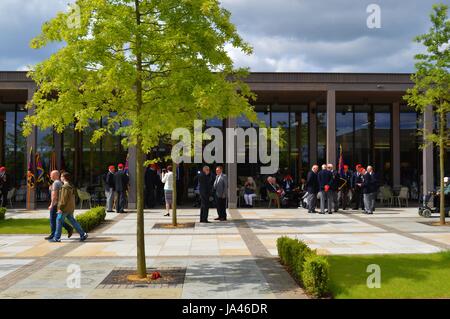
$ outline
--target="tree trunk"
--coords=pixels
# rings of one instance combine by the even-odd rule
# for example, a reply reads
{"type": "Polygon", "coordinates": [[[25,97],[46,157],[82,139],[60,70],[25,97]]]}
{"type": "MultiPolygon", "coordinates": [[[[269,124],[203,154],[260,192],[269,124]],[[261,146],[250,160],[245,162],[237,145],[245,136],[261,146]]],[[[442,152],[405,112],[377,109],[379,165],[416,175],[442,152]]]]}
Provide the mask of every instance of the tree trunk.
{"type": "Polygon", "coordinates": [[[145,278],[147,274],[146,271],[146,261],[145,246],[144,223],[144,191],[143,187],[144,183],[144,156],[142,150],[142,145],[141,140],[139,137],[136,146],[136,175],[137,209],[137,273],[140,278],[145,278]]]}
{"type": "MultiPolygon", "coordinates": [[[[144,192],[143,188],[144,182],[144,169],[143,171],[144,161],[142,147],[142,137],[138,135],[136,139],[136,175],[137,209],[137,273],[139,278],[146,278],[147,274],[146,269],[145,243],[144,228],[144,192]]],[[[136,119],[140,124],[140,114],[143,104],[142,72],[143,71],[142,58],[142,39],[138,29],[135,39],[136,69],[137,73],[135,87],[136,85],[136,119]]],[[[140,0],[135,0],[136,24],[141,25],[141,16],[139,4],[140,0]]]]}
{"type": "Polygon", "coordinates": [[[177,165],[174,161],[173,166],[173,191],[172,198],[173,196],[172,207],[172,224],[175,228],[177,225],[177,182],[176,184],[177,178],[177,165]]]}
{"type": "Polygon", "coordinates": [[[440,112],[440,121],[439,129],[440,127],[439,152],[440,175],[440,224],[445,226],[445,203],[444,186],[445,164],[444,166],[445,154],[445,145],[444,141],[445,141],[446,120],[446,116],[445,112],[440,112]]]}

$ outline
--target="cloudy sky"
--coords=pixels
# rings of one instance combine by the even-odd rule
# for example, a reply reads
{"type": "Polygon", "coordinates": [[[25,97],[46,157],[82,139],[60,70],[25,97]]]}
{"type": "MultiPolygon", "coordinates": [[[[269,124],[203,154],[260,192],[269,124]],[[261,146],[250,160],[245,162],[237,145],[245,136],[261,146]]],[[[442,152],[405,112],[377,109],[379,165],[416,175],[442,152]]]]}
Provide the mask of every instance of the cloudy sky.
{"type": "MultiPolygon", "coordinates": [[[[429,27],[429,14],[432,4],[440,0],[221,0],[223,5],[232,12],[232,20],[236,25],[242,37],[254,47],[254,54],[246,57],[230,48],[230,53],[238,66],[248,66],[254,71],[323,72],[412,72],[414,64],[413,56],[422,49],[412,41],[415,35],[426,32],[429,27]],[[367,21],[370,14],[366,10],[370,4],[377,4],[381,10],[381,28],[368,28],[367,21]]],[[[47,56],[55,50],[55,46],[38,51],[29,49],[29,41],[39,33],[41,24],[52,17],[57,11],[65,9],[71,0],[0,0],[0,70],[22,70],[47,56]]],[[[450,5],[450,0],[441,0],[444,3],[450,5]]]]}

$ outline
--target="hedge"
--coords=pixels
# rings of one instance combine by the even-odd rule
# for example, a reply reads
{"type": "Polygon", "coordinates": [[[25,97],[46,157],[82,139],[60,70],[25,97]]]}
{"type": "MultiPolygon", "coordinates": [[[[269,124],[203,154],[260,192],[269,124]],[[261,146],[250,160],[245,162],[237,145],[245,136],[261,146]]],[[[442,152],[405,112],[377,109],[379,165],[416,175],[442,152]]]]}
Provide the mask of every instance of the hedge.
{"type": "Polygon", "coordinates": [[[92,230],[99,225],[104,221],[106,216],[106,212],[104,207],[95,207],[86,212],[76,216],[76,219],[86,233],[92,230]]]}
{"type": "Polygon", "coordinates": [[[5,207],[0,207],[0,220],[4,220],[5,219],[6,209],[5,207]]]}
{"type": "Polygon", "coordinates": [[[282,237],[277,239],[277,247],[279,256],[282,264],[286,266],[291,274],[298,283],[303,286],[308,293],[316,297],[324,297],[329,291],[328,285],[329,281],[329,265],[328,261],[325,257],[317,255],[316,251],[308,247],[305,243],[300,240],[287,237],[282,237]]]}

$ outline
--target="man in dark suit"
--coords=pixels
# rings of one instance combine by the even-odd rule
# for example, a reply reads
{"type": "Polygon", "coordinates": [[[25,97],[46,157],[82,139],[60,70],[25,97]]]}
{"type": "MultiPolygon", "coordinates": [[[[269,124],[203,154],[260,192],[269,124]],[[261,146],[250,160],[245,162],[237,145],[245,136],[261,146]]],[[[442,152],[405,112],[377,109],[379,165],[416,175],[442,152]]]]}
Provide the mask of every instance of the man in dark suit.
{"type": "Polygon", "coordinates": [[[147,167],[144,178],[145,190],[145,203],[148,208],[154,208],[155,204],[155,193],[156,181],[158,178],[157,173],[153,164],[147,167]]]}
{"type": "Polygon", "coordinates": [[[368,166],[368,171],[363,168],[361,169],[362,179],[361,188],[362,188],[364,204],[364,213],[369,214],[373,214],[373,209],[374,205],[372,205],[372,197],[374,182],[372,178],[372,176],[369,171],[370,170],[370,166],[368,166]]]}
{"type": "Polygon", "coordinates": [[[125,210],[126,200],[126,193],[128,189],[129,179],[128,175],[124,172],[124,165],[119,163],[118,168],[118,172],[114,175],[114,179],[115,191],[117,195],[116,210],[117,213],[125,213],[124,208],[125,210]]]}
{"type": "Polygon", "coordinates": [[[115,184],[114,180],[115,168],[112,164],[110,167],[109,165],[108,171],[105,176],[104,181],[105,190],[106,202],[106,208],[107,212],[111,212],[113,211],[114,191],[115,184]]]}
{"type": "Polygon", "coordinates": [[[316,213],[315,208],[316,210],[317,200],[317,195],[320,189],[318,176],[318,172],[319,168],[318,165],[313,165],[311,171],[307,174],[306,189],[307,193],[308,213],[316,213]]]}
{"type": "Polygon", "coordinates": [[[356,167],[355,171],[353,174],[351,186],[353,194],[352,195],[353,209],[357,211],[360,207],[364,210],[363,196],[362,187],[363,180],[363,176],[360,171],[362,167],[359,163],[356,167]]]}
{"type": "Polygon", "coordinates": [[[216,197],[218,217],[214,220],[226,221],[227,217],[226,210],[226,206],[228,186],[227,177],[223,172],[223,167],[219,165],[216,169],[216,177],[214,183],[214,188],[216,197]]]}
{"type": "Polygon", "coordinates": [[[319,185],[320,189],[320,204],[321,214],[325,214],[325,205],[327,205],[327,213],[332,214],[333,199],[332,195],[332,191],[330,192],[331,185],[333,180],[333,176],[331,171],[327,169],[327,165],[323,164],[322,169],[318,174],[319,185]]]}
{"type": "Polygon", "coordinates": [[[201,204],[200,207],[200,223],[209,223],[208,219],[209,209],[209,203],[212,192],[213,181],[212,177],[210,173],[210,169],[208,166],[204,166],[201,173],[198,175],[198,179],[200,199],[201,204]]]}

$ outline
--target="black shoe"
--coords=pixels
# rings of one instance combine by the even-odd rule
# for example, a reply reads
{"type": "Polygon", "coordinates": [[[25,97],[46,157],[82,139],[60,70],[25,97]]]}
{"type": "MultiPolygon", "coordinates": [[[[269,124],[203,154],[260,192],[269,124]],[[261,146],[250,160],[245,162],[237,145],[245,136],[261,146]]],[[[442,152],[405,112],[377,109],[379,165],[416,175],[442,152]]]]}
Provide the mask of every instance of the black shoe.
{"type": "Polygon", "coordinates": [[[219,217],[217,218],[213,219],[217,221],[222,219],[219,217]]]}
{"type": "Polygon", "coordinates": [[[325,212],[321,212],[323,211],[319,212],[319,214],[325,214],[325,212]]]}
{"type": "Polygon", "coordinates": [[[163,216],[168,217],[170,216],[170,213],[168,213],[163,216]]]}
{"type": "Polygon", "coordinates": [[[88,235],[86,232],[84,235],[80,237],[80,242],[84,242],[88,237],[88,235]]]}
{"type": "Polygon", "coordinates": [[[200,223],[212,223],[209,221],[200,221],[200,223]]]}
{"type": "Polygon", "coordinates": [[[67,229],[68,234],[68,238],[71,238],[73,234],[73,229],[69,229],[68,231],[67,229]]]}
{"type": "Polygon", "coordinates": [[[225,218],[220,218],[219,221],[227,221],[227,219],[225,218]]]}
{"type": "Polygon", "coordinates": [[[328,214],[333,214],[333,212],[331,211],[329,211],[328,214]]]}
{"type": "Polygon", "coordinates": [[[125,211],[121,211],[121,214],[127,214],[127,212],[125,211]]]}
{"type": "Polygon", "coordinates": [[[115,211],[110,210],[112,211],[106,211],[109,213],[113,213],[115,211]]]}
{"type": "Polygon", "coordinates": [[[53,236],[48,236],[43,239],[47,240],[51,240],[55,237],[53,236]]]}

